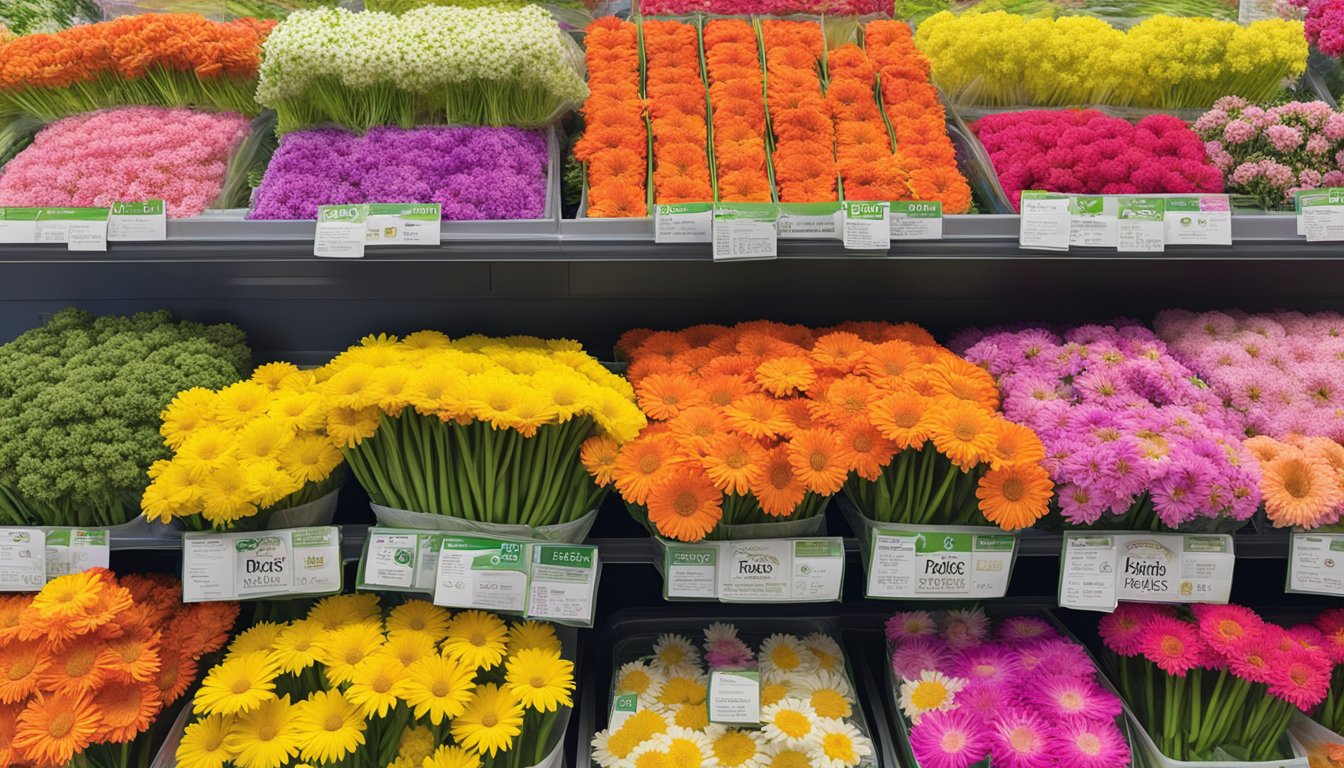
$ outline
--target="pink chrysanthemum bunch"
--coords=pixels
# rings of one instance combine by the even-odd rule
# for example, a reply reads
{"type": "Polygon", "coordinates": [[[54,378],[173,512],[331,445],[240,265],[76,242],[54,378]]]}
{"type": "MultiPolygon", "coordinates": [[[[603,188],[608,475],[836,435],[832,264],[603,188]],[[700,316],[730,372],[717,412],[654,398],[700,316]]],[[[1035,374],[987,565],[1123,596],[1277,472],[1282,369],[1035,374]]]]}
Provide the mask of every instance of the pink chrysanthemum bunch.
{"type": "Polygon", "coordinates": [[[1119,768],[1130,764],[1130,747],[1118,724],[1124,708],[1116,694],[1099,683],[1097,669],[1084,649],[1039,618],[1024,616],[1003,619],[994,626],[980,609],[951,610],[935,615],[922,611],[896,613],[885,625],[893,672],[899,687],[899,705],[909,729],[909,744],[920,768],[964,768],[988,759],[990,765],[1024,768],[1119,768]]]}
{"type": "Polygon", "coordinates": [[[1101,620],[1099,630],[1105,646],[1117,656],[1117,682],[1122,695],[1163,754],[1175,760],[1203,762],[1229,755],[1252,762],[1275,760],[1291,756],[1283,737],[1295,710],[1311,713],[1329,694],[1333,661],[1318,629],[1308,626],[1287,629],[1265,621],[1249,608],[1233,605],[1195,605],[1190,611],[1145,604],[1124,604],[1101,620]]]}
{"type": "Polygon", "coordinates": [[[1344,607],[1325,611],[1317,616],[1312,625],[1319,633],[1319,642],[1335,665],[1331,675],[1329,691],[1323,704],[1313,715],[1315,720],[1336,733],[1344,733],[1344,607]]]}

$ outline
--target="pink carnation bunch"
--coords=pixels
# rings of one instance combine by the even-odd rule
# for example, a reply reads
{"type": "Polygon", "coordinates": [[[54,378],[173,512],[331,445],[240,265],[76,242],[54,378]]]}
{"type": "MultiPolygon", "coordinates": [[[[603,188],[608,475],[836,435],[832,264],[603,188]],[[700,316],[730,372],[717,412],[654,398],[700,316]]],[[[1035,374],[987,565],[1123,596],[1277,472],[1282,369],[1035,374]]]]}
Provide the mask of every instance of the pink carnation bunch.
{"type": "Polygon", "coordinates": [[[1180,119],[1167,115],[1149,115],[1135,124],[1091,109],[1015,111],[985,116],[972,127],[989,153],[994,169],[1015,210],[1020,208],[1021,191],[1031,189],[1080,194],[1124,194],[1222,192],[1222,174],[1209,161],[1200,138],[1180,119]]]}
{"type": "Polygon", "coordinates": [[[62,207],[110,207],[114,202],[164,199],[169,217],[179,218],[199,215],[219,197],[227,176],[231,156],[249,132],[249,121],[244,116],[231,112],[209,113],[190,109],[141,106],[105,110],[62,118],[39,131],[31,144],[12,159],[0,173],[0,206],[62,207]]]}
{"type": "Polygon", "coordinates": [[[1335,665],[1332,672],[1329,691],[1324,702],[1312,717],[1335,733],[1344,733],[1344,608],[1329,609],[1318,615],[1311,626],[1318,632],[1316,641],[1320,643],[1335,665]]]}
{"type": "Polygon", "coordinates": [[[962,609],[933,614],[922,611],[897,613],[886,624],[893,671],[899,688],[899,705],[909,729],[909,744],[922,768],[964,768],[988,759],[990,765],[1029,768],[1117,768],[1130,765],[1130,747],[1119,725],[1124,710],[1118,696],[1101,683],[1096,669],[1083,647],[1061,636],[1051,624],[1031,615],[1004,619],[993,625],[981,609],[962,609]]]}
{"type": "Polygon", "coordinates": [[[1201,762],[1215,759],[1215,750],[1240,755],[1252,763],[1291,757],[1283,737],[1295,711],[1313,712],[1329,694],[1334,659],[1319,627],[1307,626],[1288,629],[1264,620],[1251,609],[1235,605],[1197,605],[1186,611],[1167,606],[1125,603],[1100,621],[1099,630],[1104,646],[1117,658],[1117,684],[1126,702],[1165,755],[1175,760],[1201,762]]]}
{"type": "Polygon", "coordinates": [[[1262,207],[1273,210],[1291,206],[1294,194],[1299,190],[1344,184],[1344,115],[1323,102],[1293,102],[1261,108],[1235,95],[1218,99],[1211,109],[1193,123],[1193,129],[1204,142],[1209,159],[1224,175],[1225,186],[1228,191],[1254,196],[1262,207]]]}
{"type": "Polygon", "coordinates": [[[1338,58],[1344,54],[1344,0],[1309,0],[1304,26],[1308,42],[1328,57],[1338,58]]]}

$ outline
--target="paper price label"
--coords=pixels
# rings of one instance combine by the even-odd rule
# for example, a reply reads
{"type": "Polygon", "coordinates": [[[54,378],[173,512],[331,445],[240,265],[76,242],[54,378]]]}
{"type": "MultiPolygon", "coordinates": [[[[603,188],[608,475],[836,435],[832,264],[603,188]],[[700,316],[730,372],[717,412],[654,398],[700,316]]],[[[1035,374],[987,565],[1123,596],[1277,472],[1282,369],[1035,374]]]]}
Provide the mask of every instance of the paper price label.
{"type": "Polygon", "coordinates": [[[741,670],[713,670],[710,674],[707,697],[709,719],[711,723],[738,726],[760,725],[760,681],[758,672],[741,670]]]}
{"type": "Polygon", "coordinates": [[[276,597],[332,594],[341,591],[342,571],[339,528],[331,526],[242,533],[188,533],[183,535],[183,556],[182,577],[184,602],[258,599],[276,597]]]}
{"type": "Polygon", "coordinates": [[[1298,213],[1298,234],[1305,236],[1308,242],[1333,242],[1344,241],[1344,188],[1328,188],[1299,192],[1295,200],[1298,213]]]}
{"type": "Polygon", "coordinates": [[[608,726],[609,731],[615,733],[628,719],[639,711],[639,696],[635,693],[620,693],[613,697],[612,709],[609,715],[608,726]]]}
{"type": "Polygon", "coordinates": [[[712,252],[715,261],[774,259],[778,256],[777,205],[764,203],[715,204],[712,237],[712,252]]]}
{"type": "Polygon", "coordinates": [[[108,225],[110,210],[106,208],[40,208],[36,220],[36,241],[42,243],[66,243],[68,251],[106,251],[108,225]]]}
{"type": "Polygon", "coordinates": [[[887,202],[846,202],[844,206],[844,248],[855,250],[885,250],[890,247],[891,237],[890,208],[887,202]]]}
{"type": "MultiPolygon", "coordinates": [[[[437,540],[437,556],[433,592],[433,603],[447,607],[485,609],[578,626],[592,626],[600,566],[598,551],[595,546],[499,539],[445,534],[429,534],[437,540]]],[[[371,569],[365,565],[362,580],[368,580],[371,569]]],[[[381,534],[391,529],[375,529],[381,534]]]]}
{"type": "Polygon", "coordinates": [[[835,601],[840,599],[845,563],[843,539],[836,537],[821,538],[721,541],[692,545],[664,542],[664,596],[668,599],[716,600],[727,603],[794,603],[835,601]]]}
{"type": "Polygon", "coordinates": [[[375,527],[368,530],[357,574],[356,588],[360,590],[417,592],[432,596],[436,587],[439,552],[445,533],[439,532],[375,527]]]}
{"type": "Polygon", "coordinates": [[[684,204],[663,204],[655,206],[654,215],[655,243],[712,243],[713,207],[712,203],[686,203],[684,204]]]}
{"type": "Polygon", "coordinates": [[[529,617],[591,626],[593,622],[598,571],[596,547],[576,545],[538,543],[531,545],[531,573],[529,597],[526,612],[529,617]]]}
{"type": "Polygon", "coordinates": [[[1286,592],[1344,596],[1344,533],[1322,533],[1294,531],[1290,539],[1289,568],[1286,587],[1286,592]]]}
{"type": "Polygon", "coordinates": [[[1165,243],[1172,245],[1231,245],[1231,204],[1228,195],[1173,196],[1165,198],[1164,231],[1165,243]]]}
{"type": "Polygon", "coordinates": [[[145,201],[115,203],[111,206],[107,230],[107,240],[114,242],[137,241],[166,241],[166,206],[162,199],[145,201]]]}
{"type": "Polygon", "coordinates": [[[337,206],[319,206],[314,239],[314,255],[320,257],[343,258],[363,258],[366,239],[366,224],[369,212],[369,205],[339,205],[337,206]]]}
{"type": "Polygon", "coordinates": [[[838,239],[842,237],[844,216],[841,204],[834,202],[824,203],[781,203],[777,205],[778,214],[777,227],[779,239],[838,239]]]}
{"type": "Polygon", "coordinates": [[[1178,603],[1226,603],[1229,599],[1235,560],[1233,539],[1227,534],[1165,534],[1066,532],[1063,545],[1059,594],[1060,606],[1087,610],[1112,611],[1119,601],[1178,603]]]}
{"type": "Polygon", "coordinates": [[[918,201],[897,201],[889,204],[890,217],[889,238],[893,240],[941,240],[943,233],[943,218],[942,203],[937,201],[928,202],[918,201]]]}
{"type": "Polygon", "coordinates": [[[95,568],[108,568],[110,563],[110,548],[108,531],[99,529],[59,528],[48,530],[45,537],[46,580],[95,568]]]}
{"type": "Polygon", "coordinates": [[[1067,251],[1069,247],[1071,218],[1069,210],[1070,202],[1068,195],[1029,190],[1022,192],[1020,205],[1019,248],[1026,249],[1056,251],[1067,251]]]}
{"type": "Polygon", "coordinates": [[[39,242],[37,238],[37,216],[40,209],[36,208],[11,207],[9,208],[0,208],[0,243],[28,244],[39,242]]]}
{"type": "Polygon", "coordinates": [[[994,528],[958,527],[919,527],[890,525],[871,531],[871,550],[866,595],[875,598],[996,598],[1005,596],[1016,555],[1016,537],[994,528]]]}
{"type": "Polygon", "coordinates": [[[417,203],[413,204],[369,204],[365,221],[365,244],[378,246],[387,245],[439,245],[441,241],[441,203],[417,203]]]}
{"type": "Polygon", "coordinates": [[[1117,199],[1113,197],[1075,195],[1070,198],[1070,246],[1117,248],[1117,199]]]}
{"type": "Polygon", "coordinates": [[[1165,199],[1157,197],[1118,197],[1117,202],[1117,251],[1122,252],[1163,252],[1165,245],[1165,199]]]}
{"type": "Polygon", "coordinates": [[[110,562],[109,533],[104,529],[94,529],[59,527],[36,528],[0,528],[0,591],[39,591],[48,580],[94,568],[107,568],[110,562]]]}

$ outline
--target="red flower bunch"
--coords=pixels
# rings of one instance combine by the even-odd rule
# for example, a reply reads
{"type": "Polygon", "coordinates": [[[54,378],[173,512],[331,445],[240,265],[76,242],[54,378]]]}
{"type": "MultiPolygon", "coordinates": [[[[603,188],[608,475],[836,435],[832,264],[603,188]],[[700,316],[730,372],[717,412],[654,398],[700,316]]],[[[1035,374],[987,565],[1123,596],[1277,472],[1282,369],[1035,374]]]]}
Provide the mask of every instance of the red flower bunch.
{"type": "Polygon", "coordinates": [[[1223,188],[1222,173],[1208,161],[1202,140],[1180,119],[1167,115],[1151,115],[1132,125],[1128,121],[1093,110],[1043,110],[995,114],[983,118],[973,128],[989,153],[996,172],[1015,209],[1019,209],[1022,189],[1038,189],[1065,193],[1118,194],[1221,192],[1223,188]]]}
{"type": "Polygon", "coordinates": [[[646,93],[653,138],[655,200],[659,203],[707,202],[713,200],[713,195],[707,151],[708,144],[707,111],[705,85],[699,62],[699,36],[695,26],[681,22],[650,20],[642,23],[645,64],[646,93]]]}
{"type": "Polygon", "coordinates": [[[827,109],[833,124],[836,140],[836,155],[846,199],[887,201],[903,199],[909,194],[905,173],[900,167],[893,152],[891,137],[880,111],[874,88],[876,68],[864,50],[852,44],[847,44],[829,53],[827,61],[828,83],[826,94],[827,109]]]}
{"type": "Polygon", "coordinates": [[[587,166],[588,190],[588,215],[595,218],[618,217],[642,217],[647,215],[647,129],[640,89],[640,59],[638,47],[638,30],[635,24],[615,17],[603,17],[587,27],[585,39],[590,94],[582,109],[587,130],[574,147],[575,156],[587,166]]]}
{"type": "Polygon", "coordinates": [[[770,163],[766,142],[766,110],[762,69],[756,35],[750,23],[740,19],[715,19],[705,25],[703,37],[712,113],[713,145],[717,173],[718,199],[727,202],[773,202],[773,193],[769,171],[770,163]]]}
{"type": "Polygon", "coordinates": [[[908,173],[908,194],[894,199],[905,200],[941,201],[945,213],[965,213],[970,209],[971,199],[969,186],[957,167],[954,148],[946,130],[946,116],[935,89],[930,82],[930,66],[928,60],[915,46],[910,27],[906,22],[879,20],[868,23],[864,28],[864,44],[868,54],[878,66],[881,78],[881,96],[895,137],[898,164],[908,173]]]}
{"type": "Polygon", "coordinates": [[[776,185],[781,203],[837,201],[834,127],[827,115],[819,71],[825,48],[820,24],[808,21],[762,20],[761,24],[766,60],[766,96],[774,142],[773,158],[776,185]]]}

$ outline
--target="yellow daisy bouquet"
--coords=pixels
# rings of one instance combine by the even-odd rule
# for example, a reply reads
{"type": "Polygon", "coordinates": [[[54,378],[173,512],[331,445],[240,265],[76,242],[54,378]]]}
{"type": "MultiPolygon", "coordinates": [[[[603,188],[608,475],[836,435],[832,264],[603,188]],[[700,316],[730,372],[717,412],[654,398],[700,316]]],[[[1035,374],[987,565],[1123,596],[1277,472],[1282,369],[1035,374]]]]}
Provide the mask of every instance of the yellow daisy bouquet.
{"type": "Polygon", "coordinates": [[[177,768],[290,768],[339,765],[345,768],[524,768],[544,763],[561,747],[575,689],[574,664],[565,657],[567,649],[551,625],[534,621],[507,622],[492,613],[470,610],[454,614],[424,601],[410,600],[384,612],[376,595],[357,594],[330,597],[317,602],[304,618],[285,623],[260,622],[234,639],[224,660],[208,672],[193,699],[194,722],[187,725],[176,751],[177,768]]]}
{"type": "Polygon", "coordinates": [[[197,387],[178,394],[162,413],[160,432],[172,457],[154,463],[149,470],[150,482],[140,503],[148,519],[164,522],[183,520],[188,527],[238,530],[321,524],[329,521],[344,474],[342,452],[326,437],[327,406],[324,395],[316,388],[316,375],[279,361],[258,367],[249,379],[215,390],[197,387]]]}
{"type": "MultiPolygon", "coordinates": [[[[491,526],[513,526],[511,534],[590,519],[606,492],[587,472],[580,455],[630,441],[646,424],[629,383],[606,369],[576,342],[525,337],[493,338],[474,336],[453,340],[438,332],[422,331],[402,338],[371,335],[317,371],[320,392],[332,406],[325,425],[330,439],[342,449],[353,473],[368,492],[384,525],[489,530],[491,526]]],[[[587,529],[569,534],[580,539],[587,529]]]]}

